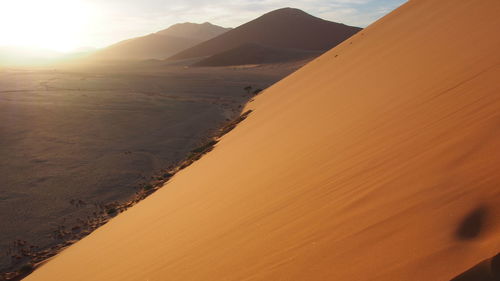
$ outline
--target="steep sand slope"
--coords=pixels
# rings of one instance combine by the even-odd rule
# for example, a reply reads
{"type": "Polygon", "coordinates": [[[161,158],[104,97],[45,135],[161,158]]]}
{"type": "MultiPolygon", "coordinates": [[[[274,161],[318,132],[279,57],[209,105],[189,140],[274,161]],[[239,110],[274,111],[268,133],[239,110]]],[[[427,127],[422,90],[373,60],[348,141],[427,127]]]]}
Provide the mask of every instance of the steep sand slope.
{"type": "Polygon", "coordinates": [[[500,144],[500,83],[500,39],[496,33],[500,28],[500,2],[496,0],[470,1],[442,1],[420,0],[410,2],[269,89],[250,106],[256,110],[240,126],[223,138],[214,151],[178,175],[162,190],[67,250],[32,275],[26,280],[215,280],[437,280],[449,280],[482,260],[495,255],[500,249],[500,156],[497,151],[500,144]]]}

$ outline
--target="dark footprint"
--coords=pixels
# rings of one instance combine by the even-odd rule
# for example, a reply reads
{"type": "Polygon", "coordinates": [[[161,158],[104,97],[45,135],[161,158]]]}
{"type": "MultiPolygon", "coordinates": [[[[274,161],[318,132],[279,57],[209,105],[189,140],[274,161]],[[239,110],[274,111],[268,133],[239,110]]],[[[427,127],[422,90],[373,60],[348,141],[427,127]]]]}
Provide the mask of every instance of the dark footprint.
{"type": "Polygon", "coordinates": [[[465,272],[449,281],[500,281],[500,253],[494,257],[486,260],[478,264],[465,272]]]}
{"type": "Polygon", "coordinates": [[[480,206],[468,214],[463,220],[456,231],[456,235],[458,239],[465,240],[470,240],[478,237],[483,229],[485,221],[488,211],[485,206],[480,206]]]}

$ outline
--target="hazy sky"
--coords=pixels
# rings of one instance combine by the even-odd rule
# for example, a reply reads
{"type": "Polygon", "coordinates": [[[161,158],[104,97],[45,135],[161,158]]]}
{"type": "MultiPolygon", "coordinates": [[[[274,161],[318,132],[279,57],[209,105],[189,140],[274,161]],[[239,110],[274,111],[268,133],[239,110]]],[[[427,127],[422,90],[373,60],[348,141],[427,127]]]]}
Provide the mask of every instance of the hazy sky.
{"type": "Polygon", "coordinates": [[[154,32],[180,22],[209,22],[227,27],[235,27],[272,10],[284,7],[292,7],[301,9],[315,16],[342,23],[364,27],[405,2],[405,0],[297,0],[293,1],[275,0],[0,0],[0,45],[21,45],[33,47],[47,48],[60,51],[70,51],[83,47],[103,47],[121,40],[154,32]]]}

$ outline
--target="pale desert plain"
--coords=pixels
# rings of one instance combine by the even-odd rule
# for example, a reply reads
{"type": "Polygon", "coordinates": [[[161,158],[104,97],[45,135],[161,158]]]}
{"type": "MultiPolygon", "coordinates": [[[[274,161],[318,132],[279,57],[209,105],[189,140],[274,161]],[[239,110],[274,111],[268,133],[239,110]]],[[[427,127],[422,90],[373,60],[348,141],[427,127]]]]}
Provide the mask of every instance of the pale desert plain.
{"type": "Polygon", "coordinates": [[[496,0],[470,1],[452,1],[412,0],[271,87],[245,107],[253,112],[233,130],[224,136],[211,152],[174,176],[164,187],[41,266],[25,279],[29,281],[78,280],[92,281],[163,280],[201,281],[244,280],[352,280],[397,281],[499,280],[500,222],[500,134],[500,82],[500,2],[496,0]]]}
{"type": "Polygon", "coordinates": [[[28,260],[26,251],[42,251],[66,241],[74,241],[95,227],[97,215],[132,197],[144,187],[160,179],[183,160],[189,152],[202,144],[220,127],[240,114],[241,108],[253,95],[243,89],[250,85],[255,89],[264,89],[302,65],[295,63],[277,66],[246,69],[222,68],[217,69],[172,67],[148,67],[142,70],[138,67],[89,67],[53,70],[4,70],[0,75],[0,136],[0,219],[0,268],[15,268],[28,260]]]}

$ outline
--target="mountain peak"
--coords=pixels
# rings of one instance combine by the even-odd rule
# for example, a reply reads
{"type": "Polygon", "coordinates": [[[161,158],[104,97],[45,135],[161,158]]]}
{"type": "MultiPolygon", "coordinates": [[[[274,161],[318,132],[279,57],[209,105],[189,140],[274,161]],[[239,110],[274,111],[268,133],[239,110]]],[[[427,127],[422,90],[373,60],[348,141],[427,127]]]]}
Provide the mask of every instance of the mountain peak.
{"type": "Polygon", "coordinates": [[[313,18],[317,18],[302,10],[296,8],[286,7],[282,8],[271,11],[261,16],[260,18],[287,18],[294,17],[313,18]]]}
{"type": "Polygon", "coordinates": [[[170,57],[173,60],[209,56],[235,48],[245,43],[256,43],[264,46],[285,49],[296,49],[306,51],[325,51],[337,45],[360,30],[360,28],[345,25],[321,19],[313,16],[299,9],[287,7],[275,10],[267,13],[228,32],[170,57]]]}
{"type": "Polygon", "coordinates": [[[288,7],[284,7],[284,8],[277,9],[269,12],[264,15],[267,15],[272,14],[276,15],[280,14],[285,15],[309,15],[310,17],[310,14],[309,14],[304,11],[297,8],[288,7]]]}

